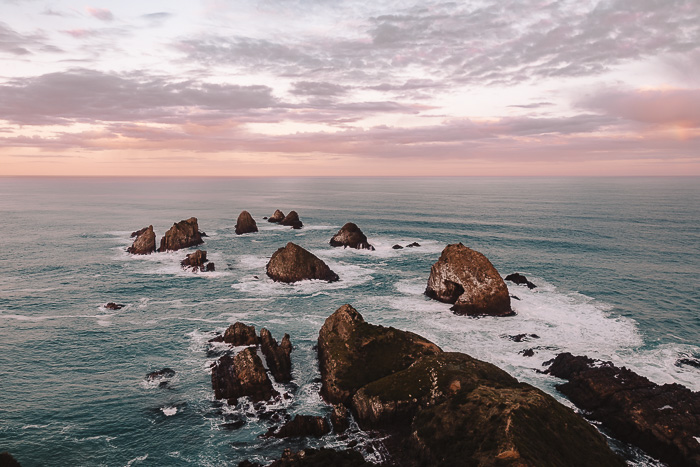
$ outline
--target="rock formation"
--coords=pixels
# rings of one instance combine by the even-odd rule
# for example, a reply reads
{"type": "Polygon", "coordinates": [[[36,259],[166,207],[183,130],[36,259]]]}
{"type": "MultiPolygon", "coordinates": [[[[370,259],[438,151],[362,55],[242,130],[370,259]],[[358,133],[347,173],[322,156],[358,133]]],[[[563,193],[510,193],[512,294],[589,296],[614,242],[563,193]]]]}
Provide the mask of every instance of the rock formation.
{"type": "Polygon", "coordinates": [[[187,254],[185,259],[181,261],[182,268],[191,268],[193,272],[201,271],[202,272],[211,272],[215,271],[215,266],[213,262],[208,262],[207,257],[207,252],[203,250],[197,250],[193,253],[187,254]]]}
{"type": "Polygon", "coordinates": [[[260,332],[260,346],[268,367],[274,378],[279,383],[285,383],[291,381],[291,356],[292,346],[289,335],[285,333],[280,345],[277,342],[266,328],[262,328],[260,332]]]}
{"type": "Polygon", "coordinates": [[[173,224],[173,225],[162,238],[158,252],[173,251],[198,245],[203,243],[202,236],[199,230],[197,220],[194,216],[190,218],[173,224]]]}
{"type": "Polygon", "coordinates": [[[296,415],[293,419],[282,426],[279,430],[275,431],[274,427],[269,430],[266,436],[281,438],[294,437],[309,437],[307,436],[320,437],[331,432],[330,426],[326,418],[318,416],[300,415],[296,415]]]}
{"type": "Polygon", "coordinates": [[[105,305],[104,306],[105,309],[114,310],[119,310],[125,306],[126,305],[120,304],[118,304],[114,302],[110,302],[105,305]]]}
{"type": "Polygon", "coordinates": [[[272,223],[278,223],[282,222],[285,218],[285,216],[283,212],[278,209],[279,210],[275,210],[274,214],[270,217],[267,220],[272,223]]]}
{"type": "Polygon", "coordinates": [[[330,245],[334,247],[348,247],[356,249],[376,250],[373,246],[369,244],[367,238],[358,226],[354,223],[348,222],[330,239],[330,245]]]}
{"type": "Polygon", "coordinates": [[[243,210],[239,215],[237,221],[235,228],[235,234],[239,235],[247,233],[259,232],[255,221],[248,211],[243,210]]]}
{"type": "Polygon", "coordinates": [[[216,399],[226,399],[230,405],[235,404],[240,397],[247,396],[254,402],[265,401],[280,394],[273,389],[272,384],[266,373],[263,363],[257,354],[254,348],[249,347],[236,354],[233,358],[228,355],[224,355],[212,365],[212,372],[211,379],[216,399]]]}
{"type": "Polygon", "coordinates": [[[255,330],[255,326],[251,325],[249,326],[239,321],[228,327],[224,333],[223,338],[223,342],[236,346],[257,346],[259,341],[255,330]]]}
{"type": "Polygon", "coordinates": [[[514,273],[506,276],[505,279],[506,281],[510,281],[518,285],[526,285],[529,289],[533,289],[537,287],[537,286],[528,280],[527,277],[518,273],[514,273]]]}
{"type": "Polygon", "coordinates": [[[146,375],[146,379],[149,381],[153,381],[158,379],[167,378],[171,378],[176,374],[174,370],[166,367],[162,369],[151,372],[146,375]]]}
{"type": "Polygon", "coordinates": [[[339,434],[345,431],[349,428],[349,410],[342,404],[335,404],[331,413],[331,423],[336,434],[339,434]]]}
{"type": "Polygon", "coordinates": [[[414,242],[412,243],[411,243],[407,245],[406,246],[406,247],[411,248],[415,247],[419,247],[422,245],[418,244],[420,243],[414,242]]]}
{"type": "Polygon", "coordinates": [[[279,224],[286,226],[290,226],[294,229],[300,229],[303,227],[303,223],[300,220],[298,215],[296,211],[290,211],[279,224]]]}
{"type": "Polygon", "coordinates": [[[311,253],[299,246],[290,242],[284,247],[277,250],[272,256],[266,267],[267,275],[275,281],[290,283],[297,282],[303,280],[317,279],[332,282],[339,280],[338,275],[334,272],[321,260],[311,253]]]}
{"type": "Polygon", "coordinates": [[[326,320],[319,334],[318,350],[322,381],[322,396],[328,401],[349,403],[361,427],[377,429],[390,437],[386,444],[395,465],[409,466],[442,465],[497,465],[530,466],[553,465],[580,466],[601,465],[622,467],[626,464],[612,452],[601,435],[583,419],[541,391],[517,380],[493,365],[472,358],[464,354],[443,352],[435,345],[416,334],[366,323],[360,314],[349,305],[344,305],[326,320]]]}
{"type": "Polygon", "coordinates": [[[136,238],[131,247],[127,248],[127,252],[132,254],[143,255],[150,254],[156,251],[156,238],[152,225],[133,233],[132,234],[132,238],[136,234],[136,238]]]}
{"type": "Polygon", "coordinates": [[[0,454],[0,466],[3,467],[21,467],[18,461],[16,461],[12,455],[8,452],[3,452],[1,453],[0,454]]]}
{"type": "Polygon", "coordinates": [[[452,304],[451,310],[456,314],[475,316],[481,315],[504,316],[514,315],[510,305],[510,298],[507,287],[496,269],[484,255],[459,243],[449,245],[444,249],[439,259],[432,267],[425,294],[433,299],[452,304]]]}
{"type": "Polygon", "coordinates": [[[685,466],[700,465],[700,392],[694,392],[678,384],[658,385],[624,367],[618,368],[610,362],[602,362],[582,356],[574,356],[569,353],[558,354],[546,372],[569,381],[556,387],[586,413],[587,417],[601,422],[615,437],[638,446],[651,455],[671,465],[685,466]]]}
{"type": "Polygon", "coordinates": [[[396,244],[392,246],[392,249],[397,250],[405,248],[401,246],[402,245],[396,244]]]}

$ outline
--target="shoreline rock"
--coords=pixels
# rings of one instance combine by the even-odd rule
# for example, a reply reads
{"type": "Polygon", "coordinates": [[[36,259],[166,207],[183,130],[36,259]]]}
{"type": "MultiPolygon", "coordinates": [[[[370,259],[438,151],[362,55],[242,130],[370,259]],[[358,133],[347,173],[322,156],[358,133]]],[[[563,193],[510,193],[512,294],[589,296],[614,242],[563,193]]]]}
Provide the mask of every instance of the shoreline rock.
{"type": "Polygon", "coordinates": [[[284,218],[279,225],[290,226],[294,229],[300,229],[303,227],[303,223],[300,220],[298,215],[296,211],[290,211],[284,218]]]}
{"type": "Polygon", "coordinates": [[[266,272],[269,277],[278,282],[292,283],[311,279],[324,280],[330,282],[334,282],[339,280],[339,276],[334,272],[321,260],[314,255],[303,248],[293,243],[289,242],[286,246],[277,250],[271,257],[266,267],[266,272]]]}
{"type": "Polygon", "coordinates": [[[432,266],[425,293],[429,297],[439,301],[454,304],[450,309],[456,314],[474,316],[488,315],[493,316],[511,316],[515,314],[510,305],[510,298],[507,287],[497,270],[484,255],[459,243],[449,245],[444,249],[438,261],[432,266]]]}
{"type": "Polygon", "coordinates": [[[174,251],[198,245],[203,243],[201,232],[199,230],[197,218],[191,216],[191,218],[175,223],[172,226],[161,239],[160,246],[158,252],[174,251]]]}
{"type": "Polygon", "coordinates": [[[331,238],[329,244],[334,247],[348,247],[356,249],[365,249],[373,251],[376,249],[370,244],[369,244],[366,236],[356,224],[348,222],[331,238]]]}
{"type": "Polygon", "coordinates": [[[235,228],[235,234],[240,235],[247,233],[251,233],[258,232],[257,224],[249,212],[244,210],[239,214],[235,228]]]}
{"type": "Polygon", "coordinates": [[[215,271],[215,263],[207,261],[207,252],[204,250],[196,250],[195,252],[186,255],[186,258],[181,261],[181,266],[185,269],[190,268],[194,272],[200,271],[201,272],[211,272],[215,271]]]}
{"type": "Polygon", "coordinates": [[[282,222],[285,218],[285,216],[283,212],[278,209],[277,209],[272,216],[268,218],[268,222],[274,223],[278,223],[282,222]]]}
{"type": "Polygon", "coordinates": [[[132,238],[136,233],[136,238],[131,247],[127,248],[127,253],[138,255],[145,255],[150,254],[156,251],[156,237],[152,225],[149,226],[132,233],[132,238]]]}

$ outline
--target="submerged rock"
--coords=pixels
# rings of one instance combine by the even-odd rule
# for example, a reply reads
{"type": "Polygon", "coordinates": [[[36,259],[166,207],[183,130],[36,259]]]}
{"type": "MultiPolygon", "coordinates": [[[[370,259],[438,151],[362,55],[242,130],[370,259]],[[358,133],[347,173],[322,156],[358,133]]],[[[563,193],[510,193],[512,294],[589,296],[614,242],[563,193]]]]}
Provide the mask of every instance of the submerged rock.
{"type": "Polygon", "coordinates": [[[296,415],[293,419],[285,424],[278,430],[274,432],[274,427],[269,430],[266,436],[281,438],[294,437],[320,437],[331,432],[330,426],[326,418],[320,416],[296,415]]]}
{"type": "Polygon", "coordinates": [[[237,322],[228,327],[224,333],[222,341],[235,346],[257,346],[259,341],[256,333],[255,326],[252,325],[248,326],[241,322],[237,322]]]}
{"type": "Polygon", "coordinates": [[[506,276],[505,280],[510,281],[518,285],[526,285],[529,289],[533,289],[537,287],[537,286],[528,280],[525,276],[518,273],[513,273],[506,276]]]}
{"type": "Polygon", "coordinates": [[[294,229],[300,229],[303,227],[303,223],[300,220],[298,215],[296,211],[290,211],[279,224],[286,226],[290,226],[294,229]]]}
{"type": "Polygon", "coordinates": [[[167,367],[162,369],[151,372],[146,375],[146,379],[149,381],[153,381],[158,379],[169,378],[173,377],[176,373],[175,371],[167,367]]]}
{"type": "Polygon", "coordinates": [[[249,212],[244,210],[239,214],[235,228],[235,233],[238,235],[249,233],[258,232],[257,224],[249,212]]]}
{"type": "Polygon", "coordinates": [[[150,254],[156,251],[156,238],[152,225],[132,233],[132,238],[136,234],[136,238],[131,247],[127,248],[127,252],[132,254],[143,255],[150,254]]]}
{"type": "Polygon", "coordinates": [[[332,237],[329,243],[334,247],[348,247],[356,249],[376,250],[373,246],[369,244],[367,238],[358,226],[354,223],[348,222],[332,237]]]}
{"type": "Polygon", "coordinates": [[[283,212],[278,209],[279,210],[275,210],[274,214],[270,217],[267,220],[272,223],[278,223],[282,222],[285,218],[285,216],[283,212]]]}
{"type": "Polygon", "coordinates": [[[338,275],[334,272],[321,260],[311,253],[299,246],[290,242],[284,247],[277,250],[272,256],[266,267],[266,274],[275,281],[290,283],[306,280],[314,279],[332,282],[339,280],[338,275]]]}
{"type": "Polygon", "coordinates": [[[191,268],[193,272],[201,271],[202,272],[211,272],[215,271],[215,267],[214,263],[207,260],[207,252],[203,250],[197,250],[193,253],[187,254],[185,259],[181,261],[181,266],[186,269],[187,268],[191,268]]]}
{"type": "Polygon", "coordinates": [[[396,250],[403,249],[402,245],[396,244],[392,246],[392,249],[396,250]]]}
{"type": "Polygon", "coordinates": [[[484,255],[459,243],[449,245],[444,249],[439,259],[432,267],[425,294],[434,299],[444,302],[453,304],[451,309],[455,314],[475,316],[481,315],[504,316],[509,316],[514,314],[510,306],[510,298],[507,287],[496,269],[484,255]]]}
{"type": "Polygon", "coordinates": [[[203,243],[202,236],[199,230],[198,225],[197,218],[193,217],[190,218],[173,224],[173,225],[162,238],[158,252],[173,251],[198,245],[203,243]]]}
{"type": "Polygon", "coordinates": [[[272,384],[266,372],[262,361],[257,354],[254,348],[248,347],[232,357],[226,354],[213,364],[211,379],[216,399],[226,399],[230,405],[235,404],[240,397],[247,396],[254,402],[264,401],[280,395],[273,388],[272,384]]]}
{"type": "Polygon", "coordinates": [[[110,302],[105,305],[104,306],[105,309],[114,310],[118,310],[122,309],[125,305],[121,304],[118,304],[114,302],[110,302]]]}
{"type": "Polygon", "coordinates": [[[262,328],[260,332],[260,342],[261,350],[265,358],[267,365],[275,380],[279,383],[285,383],[291,381],[291,356],[292,346],[289,334],[285,334],[279,346],[277,342],[266,328],[262,328]]]}
{"type": "Polygon", "coordinates": [[[700,464],[700,392],[694,392],[679,384],[658,385],[624,367],[620,368],[609,362],[603,362],[585,357],[564,353],[558,355],[546,372],[569,381],[557,386],[558,390],[569,398],[572,402],[585,411],[587,417],[599,421],[616,437],[639,447],[651,455],[672,465],[687,466],[700,464]]]}

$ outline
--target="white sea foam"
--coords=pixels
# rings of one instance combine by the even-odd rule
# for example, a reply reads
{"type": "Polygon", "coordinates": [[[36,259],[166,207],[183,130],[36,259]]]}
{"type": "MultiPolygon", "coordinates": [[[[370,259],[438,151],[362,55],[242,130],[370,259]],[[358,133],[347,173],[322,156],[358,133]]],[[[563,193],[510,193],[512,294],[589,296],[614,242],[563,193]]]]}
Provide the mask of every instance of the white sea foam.
{"type": "Polygon", "coordinates": [[[406,255],[439,254],[444,248],[444,244],[439,242],[427,240],[411,238],[389,237],[377,237],[375,238],[368,238],[368,242],[376,249],[374,250],[359,249],[338,247],[323,250],[313,251],[318,256],[324,258],[340,258],[354,255],[375,258],[393,258],[406,255]],[[406,247],[409,243],[417,242],[422,246],[418,247],[406,247]],[[392,247],[397,244],[405,248],[395,250],[392,247]]]}
{"type": "Polygon", "coordinates": [[[177,411],[177,407],[171,406],[165,406],[167,407],[163,407],[159,410],[161,410],[165,416],[172,416],[176,414],[178,410],[177,411]]]}
{"type": "Polygon", "coordinates": [[[136,463],[138,463],[144,461],[148,458],[148,454],[145,454],[145,455],[133,458],[127,462],[126,467],[129,467],[136,463]]]}

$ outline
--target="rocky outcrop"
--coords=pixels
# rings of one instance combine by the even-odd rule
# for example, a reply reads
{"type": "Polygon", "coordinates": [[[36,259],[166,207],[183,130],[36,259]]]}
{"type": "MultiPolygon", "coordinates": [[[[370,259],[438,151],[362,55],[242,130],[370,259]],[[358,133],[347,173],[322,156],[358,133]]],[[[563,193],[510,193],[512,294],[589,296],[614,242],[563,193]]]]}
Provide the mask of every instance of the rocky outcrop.
{"type": "Polygon", "coordinates": [[[199,231],[197,218],[193,217],[173,224],[173,225],[162,238],[158,252],[173,251],[198,245],[203,243],[201,232],[199,231]]]}
{"type": "Polygon", "coordinates": [[[454,305],[450,308],[455,314],[475,316],[481,315],[502,316],[508,316],[514,314],[510,306],[510,298],[507,287],[496,269],[484,255],[459,243],[449,245],[444,249],[438,261],[432,266],[425,294],[434,299],[454,305]]]}
{"type": "Polygon", "coordinates": [[[257,346],[259,342],[256,333],[255,326],[251,325],[249,326],[239,321],[228,327],[224,333],[223,338],[223,342],[236,346],[257,346]]]}
{"type": "Polygon", "coordinates": [[[430,341],[410,332],[369,324],[363,320],[363,316],[347,303],[341,307],[326,320],[319,333],[318,344],[319,364],[322,381],[321,395],[330,403],[343,403],[349,406],[354,393],[366,384],[398,371],[405,369],[421,356],[440,353],[441,349],[430,341]]]}
{"type": "Polygon", "coordinates": [[[413,242],[405,246],[408,248],[418,247],[422,246],[420,244],[416,242],[413,242]]]}
{"type": "Polygon", "coordinates": [[[127,252],[132,254],[143,255],[150,254],[156,251],[156,238],[152,225],[132,233],[132,238],[136,233],[136,238],[131,247],[127,248],[127,252]]]}
{"type": "Polygon", "coordinates": [[[285,216],[283,212],[278,209],[279,210],[275,210],[274,214],[270,217],[267,220],[272,223],[278,223],[282,222],[285,218],[285,216]]]}
{"type": "Polygon", "coordinates": [[[266,436],[279,438],[298,437],[320,437],[331,432],[330,426],[326,418],[318,416],[300,415],[296,415],[293,419],[282,426],[279,430],[275,431],[274,427],[269,430],[266,436]]]}
{"type": "Polygon", "coordinates": [[[373,246],[369,244],[366,236],[356,224],[348,222],[330,239],[330,245],[334,247],[348,247],[356,249],[376,250],[373,246]]]}
{"type": "MultiPolygon", "coordinates": [[[[337,467],[376,467],[376,464],[365,461],[363,457],[359,452],[351,450],[338,451],[327,448],[319,449],[307,449],[297,452],[293,452],[289,449],[285,449],[280,459],[275,461],[268,465],[268,467],[326,467],[330,466],[337,467]]],[[[261,467],[261,464],[252,463],[246,460],[238,464],[238,467],[261,467]]]]}
{"type": "Polygon", "coordinates": [[[200,271],[201,272],[211,272],[215,271],[215,263],[207,261],[207,252],[203,250],[197,250],[193,253],[187,254],[185,259],[181,261],[181,265],[184,269],[189,268],[194,272],[200,271]]]}
{"type": "Polygon", "coordinates": [[[277,342],[266,328],[262,328],[260,332],[260,346],[268,367],[274,378],[279,383],[285,383],[291,381],[291,356],[292,346],[289,335],[285,333],[280,345],[277,342]]]}
{"type": "Polygon", "coordinates": [[[174,370],[166,367],[162,369],[151,372],[146,375],[146,378],[148,381],[152,381],[164,378],[171,378],[176,374],[174,370]]]}
{"type": "Polygon", "coordinates": [[[248,233],[258,232],[257,224],[249,212],[244,210],[239,214],[235,228],[235,234],[240,235],[248,233]]]}
{"type": "Polygon", "coordinates": [[[266,373],[263,363],[257,354],[254,348],[248,347],[234,356],[224,355],[212,365],[212,372],[211,379],[216,399],[226,399],[230,405],[235,404],[240,397],[247,396],[254,402],[265,401],[280,394],[273,389],[272,384],[266,373]]]}
{"type": "Polygon", "coordinates": [[[12,455],[8,452],[3,452],[1,453],[0,454],[0,466],[3,467],[21,467],[18,461],[16,461],[12,455]]]}
{"type": "Polygon", "coordinates": [[[338,275],[334,272],[321,260],[311,253],[299,246],[290,242],[284,247],[277,250],[272,256],[266,267],[267,275],[275,281],[290,283],[306,280],[314,279],[332,282],[339,280],[338,275]]]}
{"type": "Polygon", "coordinates": [[[104,305],[105,310],[106,309],[111,310],[118,310],[122,309],[125,305],[121,304],[118,304],[114,302],[110,302],[104,305]]]}
{"type": "Polygon", "coordinates": [[[294,229],[300,229],[303,227],[303,223],[300,220],[298,215],[296,211],[290,211],[279,224],[286,226],[290,226],[294,229]]]}
{"type": "Polygon", "coordinates": [[[587,417],[601,422],[615,437],[638,446],[651,455],[671,465],[685,466],[700,465],[700,392],[694,392],[678,384],[658,385],[624,367],[620,368],[609,362],[603,362],[582,356],[574,356],[569,353],[558,354],[546,372],[569,381],[556,387],[572,401],[585,412],[587,417]]]}
{"type": "Polygon", "coordinates": [[[331,423],[336,434],[342,433],[348,429],[350,421],[349,418],[349,410],[344,405],[340,404],[335,404],[330,415],[331,423]]]}
{"type": "Polygon", "coordinates": [[[529,289],[533,289],[537,287],[536,285],[528,280],[527,277],[518,273],[514,273],[506,276],[504,281],[510,281],[518,285],[526,285],[529,289]]]}
{"type": "Polygon", "coordinates": [[[499,368],[463,354],[442,352],[438,347],[416,334],[366,323],[360,314],[349,305],[344,305],[326,320],[319,334],[318,353],[322,379],[322,395],[327,400],[349,402],[360,427],[377,429],[390,437],[386,443],[395,465],[409,466],[442,465],[501,465],[524,466],[558,465],[575,466],[605,465],[622,467],[626,464],[612,452],[601,435],[583,419],[538,389],[518,381],[499,368]]]}
{"type": "Polygon", "coordinates": [[[392,246],[392,249],[396,250],[403,249],[402,245],[396,244],[392,246]]]}

